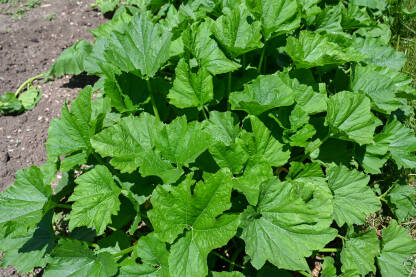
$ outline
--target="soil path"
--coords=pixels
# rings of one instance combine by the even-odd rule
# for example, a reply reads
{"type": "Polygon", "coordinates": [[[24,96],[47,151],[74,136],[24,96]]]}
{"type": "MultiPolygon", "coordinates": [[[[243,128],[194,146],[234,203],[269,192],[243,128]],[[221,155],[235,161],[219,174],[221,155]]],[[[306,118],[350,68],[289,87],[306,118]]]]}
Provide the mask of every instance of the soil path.
{"type": "MultiPolygon", "coordinates": [[[[40,6],[30,10],[19,19],[14,18],[15,11],[20,7],[24,7],[26,0],[14,0],[7,4],[0,4],[0,94],[9,91],[15,91],[22,82],[31,77],[47,71],[63,50],[81,39],[93,40],[92,35],[87,31],[105,22],[103,15],[97,10],[91,8],[92,0],[40,0],[40,6]]],[[[43,97],[34,110],[30,111],[18,116],[0,116],[0,191],[4,190],[14,182],[14,175],[16,171],[34,164],[39,166],[46,161],[46,152],[44,144],[47,138],[47,131],[52,119],[60,116],[62,106],[66,100],[70,101],[74,99],[82,87],[89,82],[88,78],[76,78],[66,77],[41,85],[43,97]]],[[[0,270],[0,277],[20,276],[13,267],[0,270]]]]}
{"type": "MultiPolygon", "coordinates": [[[[29,11],[19,19],[15,19],[12,15],[5,15],[5,11],[12,11],[14,2],[0,5],[0,94],[9,91],[15,91],[23,81],[42,72],[46,72],[62,51],[80,39],[94,40],[92,35],[87,31],[103,23],[105,19],[99,11],[91,8],[92,0],[75,1],[71,0],[45,0],[40,2],[40,6],[29,11]],[[55,15],[55,19],[50,20],[51,15],[55,15]]],[[[47,131],[52,118],[59,117],[64,102],[75,98],[81,87],[88,83],[88,78],[72,78],[66,77],[42,85],[43,97],[35,109],[18,116],[0,116],[0,191],[11,185],[14,180],[15,171],[29,166],[33,164],[40,165],[46,161],[46,153],[44,144],[47,138],[47,131]]]]}

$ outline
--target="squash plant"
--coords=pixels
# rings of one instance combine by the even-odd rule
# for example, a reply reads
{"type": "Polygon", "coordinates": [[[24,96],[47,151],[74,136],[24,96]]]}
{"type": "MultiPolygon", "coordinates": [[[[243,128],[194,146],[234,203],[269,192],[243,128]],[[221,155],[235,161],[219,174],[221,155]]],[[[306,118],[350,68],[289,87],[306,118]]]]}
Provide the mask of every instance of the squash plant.
{"type": "Polygon", "coordinates": [[[193,276],[317,276],[317,270],[323,276],[410,276],[415,269],[416,243],[405,228],[416,214],[415,187],[406,183],[405,174],[416,167],[416,136],[405,123],[414,113],[411,102],[416,97],[411,78],[400,72],[407,57],[389,46],[390,34],[387,1],[241,0],[147,1],[118,8],[110,21],[91,31],[96,38],[93,44],[83,40],[64,51],[48,73],[52,76],[86,73],[100,77],[94,85],[85,87],[71,104],[63,106],[62,116],[51,123],[46,144],[48,162],[39,168],[35,166],[16,172],[16,182],[0,195],[0,246],[3,266],[14,265],[21,272],[29,272],[36,267],[43,267],[43,276],[193,276]],[[50,187],[58,172],[58,186],[50,187]]]}

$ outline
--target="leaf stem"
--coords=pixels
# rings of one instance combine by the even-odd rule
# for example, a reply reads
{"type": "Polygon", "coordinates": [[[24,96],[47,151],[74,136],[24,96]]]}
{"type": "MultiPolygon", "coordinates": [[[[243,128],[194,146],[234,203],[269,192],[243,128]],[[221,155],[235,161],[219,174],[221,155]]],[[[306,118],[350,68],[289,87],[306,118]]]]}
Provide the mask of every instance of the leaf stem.
{"type": "Polygon", "coordinates": [[[21,86],[16,90],[15,94],[16,98],[19,94],[27,85],[32,84],[32,82],[38,79],[44,78],[45,77],[45,73],[43,73],[38,75],[37,75],[28,79],[24,82],[23,82],[21,86]]]}
{"type": "Polygon", "coordinates": [[[231,93],[232,85],[232,72],[229,72],[228,75],[228,95],[232,94],[231,93]]]}
{"type": "Polygon", "coordinates": [[[259,63],[257,70],[257,73],[261,73],[262,66],[265,54],[266,47],[266,43],[263,48],[262,49],[262,50],[259,63]]]}
{"type": "Polygon", "coordinates": [[[298,273],[304,276],[308,277],[312,277],[313,276],[308,273],[304,271],[298,271],[298,273]]]}
{"type": "Polygon", "coordinates": [[[151,99],[151,101],[155,117],[160,121],[160,118],[159,113],[157,108],[156,103],[152,89],[150,80],[148,77],[146,80],[147,88],[149,92],[151,99]]]}
{"type": "Polygon", "coordinates": [[[328,253],[333,252],[337,252],[340,250],[337,248],[323,248],[321,249],[317,252],[328,253]]]}
{"type": "Polygon", "coordinates": [[[72,206],[68,204],[62,204],[58,203],[54,205],[56,206],[55,207],[59,208],[68,209],[72,209],[72,206]]]}
{"type": "Polygon", "coordinates": [[[330,134],[329,134],[321,140],[314,148],[306,153],[305,154],[302,158],[301,160],[302,162],[308,158],[309,156],[309,154],[313,153],[315,151],[320,148],[320,145],[321,147],[323,143],[324,143],[330,138],[330,134]]]}
{"type": "Polygon", "coordinates": [[[115,257],[123,256],[127,254],[128,254],[134,250],[135,246],[136,245],[134,245],[130,247],[122,250],[118,252],[113,254],[112,256],[115,257]]]}
{"type": "Polygon", "coordinates": [[[229,259],[223,256],[217,252],[215,251],[211,252],[216,256],[228,263],[237,267],[241,269],[245,269],[245,267],[237,264],[232,261],[229,259]]]}
{"type": "Polygon", "coordinates": [[[236,264],[235,262],[237,258],[243,249],[243,247],[239,247],[233,254],[231,257],[231,260],[232,262],[229,267],[229,271],[233,271],[236,264]]]}
{"type": "Polygon", "coordinates": [[[346,238],[338,234],[336,237],[340,238],[343,242],[345,239],[346,238]]]}
{"type": "Polygon", "coordinates": [[[207,121],[208,119],[208,118],[207,114],[205,110],[205,107],[201,107],[203,108],[201,109],[204,117],[207,121]]]}

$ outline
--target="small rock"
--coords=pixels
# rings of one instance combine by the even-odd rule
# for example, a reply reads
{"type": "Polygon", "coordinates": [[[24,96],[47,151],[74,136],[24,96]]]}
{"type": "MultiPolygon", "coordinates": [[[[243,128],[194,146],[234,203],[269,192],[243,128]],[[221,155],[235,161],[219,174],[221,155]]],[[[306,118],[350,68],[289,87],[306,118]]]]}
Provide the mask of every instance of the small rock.
{"type": "Polygon", "coordinates": [[[9,156],[8,152],[4,152],[0,154],[0,164],[4,164],[8,162],[10,160],[10,156],[9,156]]]}

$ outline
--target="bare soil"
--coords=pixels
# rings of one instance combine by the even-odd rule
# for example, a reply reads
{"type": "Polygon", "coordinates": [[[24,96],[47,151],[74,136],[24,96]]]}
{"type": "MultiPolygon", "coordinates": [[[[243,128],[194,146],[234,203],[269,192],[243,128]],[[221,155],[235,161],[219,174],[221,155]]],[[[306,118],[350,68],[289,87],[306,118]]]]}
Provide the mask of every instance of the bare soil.
{"type": "MultiPolygon", "coordinates": [[[[103,23],[105,19],[99,11],[91,8],[92,0],[75,1],[71,0],[46,0],[41,2],[40,6],[29,11],[19,19],[5,12],[12,13],[16,9],[15,2],[0,5],[1,14],[0,15],[0,94],[9,91],[15,91],[23,81],[42,72],[46,72],[64,49],[81,39],[93,40],[93,36],[87,31],[103,23]],[[51,21],[47,17],[54,13],[57,17],[51,21]]],[[[74,99],[79,91],[90,79],[86,78],[71,78],[67,77],[41,85],[43,92],[43,97],[34,110],[26,112],[18,116],[0,116],[0,191],[11,185],[14,180],[14,173],[33,164],[40,165],[47,160],[44,144],[47,138],[47,131],[52,118],[59,117],[62,106],[66,99],[70,100],[74,99]]]]}
{"type": "MultiPolygon", "coordinates": [[[[93,36],[87,31],[105,22],[104,16],[97,10],[90,7],[94,0],[42,0],[38,7],[26,11],[20,18],[16,18],[16,11],[21,7],[27,8],[24,0],[13,0],[12,2],[0,5],[0,93],[15,91],[22,82],[31,77],[47,71],[63,50],[82,39],[93,40],[93,36]]],[[[34,109],[17,116],[0,116],[0,191],[4,190],[14,182],[14,175],[17,170],[22,169],[34,164],[39,166],[46,161],[46,152],[44,144],[47,138],[47,131],[52,119],[60,116],[63,103],[74,99],[82,87],[91,82],[92,79],[83,77],[67,77],[43,84],[39,84],[43,91],[43,97],[34,109]]],[[[6,269],[0,269],[0,277],[19,276],[14,268],[10,267],[6,269]]]]}

